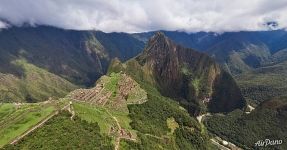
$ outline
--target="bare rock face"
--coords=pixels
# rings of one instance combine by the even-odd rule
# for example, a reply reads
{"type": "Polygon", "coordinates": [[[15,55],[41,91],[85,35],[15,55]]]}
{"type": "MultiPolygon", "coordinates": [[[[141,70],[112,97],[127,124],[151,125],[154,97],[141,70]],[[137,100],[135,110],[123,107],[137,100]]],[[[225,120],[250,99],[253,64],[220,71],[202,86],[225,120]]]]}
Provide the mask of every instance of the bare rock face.
{"type": "Polygon", "coordinates": [[[196,51],[192,49],[186,48],[176,44],[165,36],[162,32],[158,32],[149,40],[142,54],[135,58],[139,63],[140,65],[145,67],[152,72],[152,77],[155,82],[154,84],[162,94],[179,100],[189,107],[200,106],[191,112],[196,113],[204,109],[207,109],[212,112],[228,112],[238,108],[242,109],[245,105],[245,101],[237,85],[231,76],[226,72],[211,58],[205,54],[196,51]]]}

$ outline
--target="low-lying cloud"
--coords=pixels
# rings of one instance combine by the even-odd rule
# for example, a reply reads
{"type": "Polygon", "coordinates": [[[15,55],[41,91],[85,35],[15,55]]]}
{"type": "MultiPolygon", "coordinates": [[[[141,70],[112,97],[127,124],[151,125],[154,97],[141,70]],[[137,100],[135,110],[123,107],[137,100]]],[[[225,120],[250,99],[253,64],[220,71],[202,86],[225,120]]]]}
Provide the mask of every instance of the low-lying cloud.
{"type": "MultiPolygon", "coordinates": [[[[264,30],[269,28],[269,22],[273,22],[277,24],[276,28],[287,28],[287,0],[195,0],[0,0],[0,19],[4,20],[13,25],[21,26],[25,23],[33,25],[49,25],[67,29],[85,30],[89,30],[93,29],[108,32],[139,32],[155,30],[181,30],[189,32],[206,31],[222,32],[227,31],[264,30]]],[[[5,23],[0,21],[0,28],[6,27],[5,23]]]]}

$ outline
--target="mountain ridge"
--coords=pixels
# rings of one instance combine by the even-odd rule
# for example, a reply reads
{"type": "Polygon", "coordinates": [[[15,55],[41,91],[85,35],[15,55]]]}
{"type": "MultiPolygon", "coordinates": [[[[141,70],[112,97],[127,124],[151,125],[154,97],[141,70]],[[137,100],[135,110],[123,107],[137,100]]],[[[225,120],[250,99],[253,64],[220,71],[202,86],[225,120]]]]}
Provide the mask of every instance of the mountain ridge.
{"type": "MultiPolygon", "coordinates": [[[[229,32],[220,33],[208,32],[204,32],[188,33],[176,31],[162,31],[170,38],[180,44],[186,47],[195,49],[208,54],[213,57],[224,66],[226,67],[226,70],[236,75],[264,65],[270,61],[270,57],[277,52],[287,47],[286,41],[287,39],[287,32],[284,30],[273,30],[269,31],[251,31],[229,32]],[[252,53],[251,49],[257,52],[252,53]],[[260,49],[265,50],[260,53],[260,49]],[[237,56],[233,55],[234,52],[237,56]]],[[[139,33],[133,34],[134,37],[144,42],[156,32],[154,31],[150,32],[139,33]]]]}
{"type": "Polygon", "coordinates": [[[211,111],[230,111],[236,108],[243,108],[245,104],[245,101],[240,92],[240,91],[232,77],[218,66],[214,60],[205,54],[186,48],[176,44],[167,38],[163,33],[159,32],[152,37],[141,54],[123,64],[118,61],[114,61],[111,65],[108,72],[118,71],[122,71],[133,76],[133,77],[142,82],[146,82],[154,86],[165,96],[177,99],[183,104],[188,107],[196,113],[199,105],[206,107],[211,111]],[[212,105],[206,104],[202,104],[210,101],[212,105]],[[222,87],[216,86],[220,84],[224,85],[222,87]],[[210,100],[214,98],[217,100],[210,100]]]}
{"type": "Polygon", "coordinates": [[[125,33],[113,33],[109,34],[98,31],[83,31],[67,30],[46,26],[40,26],[38,27],[13,27],[1,30],[0,33],[0,50],[1,58],[0,71],[3,73],[8,73],[19,74],[19,71],[10,62],[20,57],[24,57],[29,62],[39,67],[44,68],[76,84],[88,85],[92,85],[96,79],[105,73],[110,60],[115,57],[119,57],[121,60],[125,60],[134,56],[139,53],[139,50],[143,47],[142,43],[125,33]]]}

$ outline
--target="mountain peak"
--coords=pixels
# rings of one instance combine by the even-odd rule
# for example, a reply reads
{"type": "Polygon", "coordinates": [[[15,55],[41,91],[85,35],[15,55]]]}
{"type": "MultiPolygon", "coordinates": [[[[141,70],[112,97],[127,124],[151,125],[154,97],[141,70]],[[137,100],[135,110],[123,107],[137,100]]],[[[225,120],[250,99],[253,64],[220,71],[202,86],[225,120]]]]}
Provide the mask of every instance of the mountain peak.
{"type": "Polygon", "coordinates": [[[155,53],[155,51],[159,51],[164,53],[170,50],[173,44],[174,45],[175,45],[168,37],[167,38],[163,32],[156,32],[149,40],[147,44],[147,46],[145,50],[143,51],[146,53],[155,53]]]}
{"type": "Polygon", "coordinates": [[[151,45],[157,43],[167,43],[171,40],[169,40],[168,37],[167,38],[163,32],[156,32],[150,39],[148,43],[148,45],[151,45]]]}
{"type": "Polygon", "coordinates": [[[156,32],[154,36],[161,37],[165,37],[165,34],[163,32],[159,31],[157,32],[156,32]]]}

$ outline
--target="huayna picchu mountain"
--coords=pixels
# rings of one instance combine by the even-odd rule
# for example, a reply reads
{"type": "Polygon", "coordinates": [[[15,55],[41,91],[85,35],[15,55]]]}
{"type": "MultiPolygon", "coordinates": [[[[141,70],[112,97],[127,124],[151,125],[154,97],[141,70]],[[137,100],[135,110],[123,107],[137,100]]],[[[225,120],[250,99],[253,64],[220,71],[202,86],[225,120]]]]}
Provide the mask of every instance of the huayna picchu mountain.
{"type": "Polygon", "coordinates": [[[155,86],[162,95],[170,97],[177,100],[191,112],[189,113],[198,114],[200,110],[202,112],[207,110],[213,112],[229,112],[237,108],[242,109],[246,103],[237,85],[231,76],[220,67],[212,58],[205,54],[201,53],[189,48],[185,48],[175,43],[169,39],[161,32],[157,32],[148,42],[143,52],[136,57],[122,64],[119,60],[114,60],[111,65],[108,72],[118,72],[123,71],[134,77],[139,82],[143,82],[155,86]]]}

